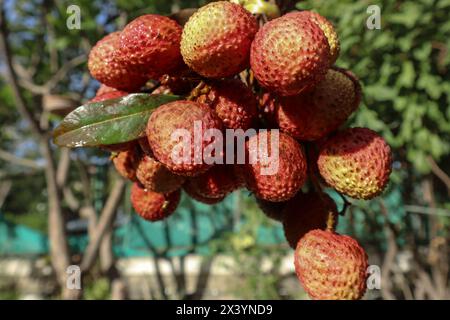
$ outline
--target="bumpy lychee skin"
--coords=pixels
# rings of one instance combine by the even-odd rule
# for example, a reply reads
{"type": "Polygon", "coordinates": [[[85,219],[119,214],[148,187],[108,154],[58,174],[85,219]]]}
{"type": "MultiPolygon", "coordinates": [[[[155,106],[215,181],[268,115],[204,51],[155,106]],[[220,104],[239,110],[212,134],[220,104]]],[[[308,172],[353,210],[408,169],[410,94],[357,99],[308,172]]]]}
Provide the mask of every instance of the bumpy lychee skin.
{"type": "Polygon", "coordinates": [[[201,203],[209,205],[214,205],[219,203],[223,201],[225,197],[225,196],[217,198],[209,198],[199,195],[195,187],[191,184],[189,180],[183,185],[183,189],[189,197],[201,203]]]}
{"type": "MultiPolygon", "coordinates": [[[[96,96],[98,96],[102,95],[106,93],[117,91],[120,91],[112,87],[110,87],[104,84],[101,84],[99,88],[96,93],[96,96]]],[[[122,91],[123,92],[125,93],[125,91],[122,91]]]]}
{"type": "Polygon", "coordinates": [[[92,76],[103,84],[117,89],[131,92],[137,90],[145,84],[149,77],[139,72],[132,71],[126,67],[124,62],[116,58],[116,52],[119,44],[120,32],[115,32],[106,36],[98,42],[92,49],[89,55],[88,66],[90,72],[92,76]]]}
{"type": "Polygon", "coordinates": [[[90,103],[97,102],[101,102],[106,100],[118,98],[128,95],[128,93],[123,91],[115,90],[116,91],[111,91],[98,95],[98,94],[93,98],[88,102],[90,103]]]}
{"type": "Polygon", "coordinates": [[[345,122],[348,118],[358,107],[361,99],[360,88],[358,81],[353,79],[343,72],[336,70],[330,69],[323,80],[319,82],[315,88],[307,92],[298,95],[286,97],[278,97],[274,96],[268,100],[267,104],[272,105],[275,110],[275,118],[281,130],[300,140],[313,141],[321,138],[334,131],[345,122]]]}
{"type": "Polygon", "coordinates": [[[324,17],[319,14],[315,12],[305,10],[300,12],[298,16],[304,16],[310,19],[316,23],[321,29],[324,33],[328,41],[330,49],[330,64],[334,64],[339,56],[340,48],[340,44],[339,40],[338,35],[332,23],[324,17]]]}
{"type": "Polygon", "coordinates": [[[289,200],[298,192],[305,182],[307,177],[307,161],[302,147],[291,137],[279,131],[278,148],[273,148],[272,143],[276,142],[276,132],[268,131],[260,131],[258,134],[250,138],[246,144],[247,160],[242,171],[245,178],[247,188],[255,194],[255,196],[267,201],[278,202],[289,200]],[[250,159],[257,156],[263,158],[256,161],[250,159]]]}
{"type": "Polygon", "coordinates": [[[385,188],[388,183],[392,164],[392,157],[390,148],[383,138],[373,131],[366,128],[349,128],[338,133],[327,141],[320,150],[318,161],[318,167],[321,175],[329,185],[338,191],[353,198],[366,200],[378,196],[385,188]]]}
{"type": "Polygon", "coordinates": [[[174,191],[180,188],[185,181],[185,177],[177,175],[168,170],[164,165],[150,156],[145,155],[140,160],[136,170],[136,176],[138,180],[144,187],[150,191],[161,193],[169,193],[174,191]]]}
{"type": "Polygon", "coordinates": [[[230,76],[240,72],[248,66],[250,48],[254,37],[258,29],[257,21],[249,12],[239,5],[224,1],[217,1],[209,4],[201,8],[192,16],[184,27],[181,42],[181,52],[184,60],[187,65],[196,72],[203,76],[210,78],[220,78],[230,76]]]}
{"type": "Polygon", "coordinates": [[[188,182],[198,195],[202,197],[209,198],[222,198],[240,187],[234,175],[233,166],[229,165],[217,164],[204,173],[196,177],[190,178],[188,182]]]}
{"type": "Polygon", "coordinates": [[[182,29],[180,25],[175,21],[167,17],[153,14],[148,14],[139,17],[129,23],[121,32],[118,50],[116,54],[116,58],[126,65],[128,69],[140,72],[144,72],[151,78],[156,79],[164,74],[172,72],[183,64],[180,51],[180,44],[182,29]]]}
{"type": "Polygon", "coordinates": [[[285,236],[291,248],[295,249],[299,240],[308,232],[315,229],[325,230],[327,227],[328,218],[330,213],[333,214],[333,227],[337,226],[338,214],[336,205],[332,199],[325,193],[321,195],[316,192],[303,193],[299,192],[294,198],[288,201],[284,207],[283,213],[283,227],[285,236]]]}
{"type": "Polygon", "coordinates": [[[113,156],[112,160],[115,167],[118,173],[123,177],[129,180],[134,181],[136,180],[136,170],[140,160],[141,156],[139,151],[134,144],[125,151],[122,151],[113,156]]]}
{"type": "Polygon", "coordinates": [[[257,198],[256,197],[256,202],[258,206],[265,215],[271,219],[280,222],[284,221],[283,220],[283,210],[287,202],[272,202],[257,198]]]}
{"type": "Polygon", "coordinates": [[[253,93],[242,81],[235,79],[228,79],[213,83],[208,94],[200,96],[198,100],[207,103],[210,107],[214,109],[216,113],[223,123],[226,128],[237,129],[241,129],[245,130],[251,127],[257,116],[257,100],[253,93]]]}
{"type": "Polygon", "coordinates": [[[141,187],[136,182],[132,187],[130,196],[132,205],[138,215],[144,219],[150,221],[156,221],[165,219],[175,211],[179,203],[181,192],[179,189],[171,193],[166,194],[153,192],[141,187]]]}
{"type": "Polygon", "coordinates": [[[193,176],[201,174],[211,167],[214,160],[209,158],[209,156],[215,157],[216,155],[210,152],[211,147],[207,148],[214,140],[214,138],[206,139],[205,135],[213,132],[213,129],[222,130],[222,124],[215,114],[207,105],[191,101],[175,101],[159,107],[153,112],[149,119],[147,127],[147,135],[150,146],[156,158],[170,170],[177,174],[187,176],[193,176]],[[172,140],[172,134],[179,133],[178,140],[172,140]],[[183,150],[187,150],[185,155],[183,150]]]}
{"type": "Polygon", "coordinates": [[[307,233],[298,243],[295,253],[294,261],[296,273],[305,290],[313,300],[357,300],[362,298],[366,290],[366,272],[368,265],[368,260],[367,255],[362,247],[351,237],[334,233],[330,231],[314,230],[307,233]]]}
{"type": "Polygon", "coordinates": [[[325,34],[315,22],[294,12],[273,20],[264,25],[256,35],[251,50],[250,63],[255,76],[259,83],[268,90],[284,96],[297,94],[311,88],[323,79],[330,64],[330,48],[325,34]]]}

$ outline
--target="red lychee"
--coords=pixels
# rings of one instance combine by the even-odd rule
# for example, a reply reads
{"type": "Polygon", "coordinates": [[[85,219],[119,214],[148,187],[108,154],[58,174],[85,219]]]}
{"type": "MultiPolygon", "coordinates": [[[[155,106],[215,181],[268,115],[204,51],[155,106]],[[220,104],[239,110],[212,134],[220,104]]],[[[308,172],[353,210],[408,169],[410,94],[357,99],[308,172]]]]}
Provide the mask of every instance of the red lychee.
{"type": "Polygon", "coordinates": [[[141,157],[141,155],[135,144],[131,144],[133,145],[124,151],[122,151],[113,156],[112,160],[115,167],[118,173],[123,177],[132,181],[136,181],[136,169],[141,157]]]}
{"type": "Polygon", "coordinates": [[[204,197],[198,194],[196,189],[193,187],[189,181],[188,181],[183,185],[183,189],[189,197],[201,203],[209,205],[213,205],[221,202],[224,200],[225,196],[217,198],[210,198],[204,197]]]}
{"type": "Polygon", "coordinates": [[[236,179],[232,165],[217,164],[204,173],[195,177],[190,178],[187,182],[195,192],[197,194],[205,198],[222,198],[235,190],[239,188],[239,184],[236,179]]]}
{"type": "Polygon", "coordinates": [[[214,137],[207,138],[206,135],[210,133],[216,133],[221,134],[222,124],[220,120],[215,114],[207,105],[191,101],[175,101],[159,107],[153,112],[149,119],[147,127],[147,135],[150,146],[156,158],[174,173],[186,176],[193,176],[201,174],[211,167],[216,156],[212,145],[214,141],[214,137]],[[176,135],[177,139],[173,139],[172,135],[176,135]]]}
{"type": "Polygon", "coordinates": [[[325,142],[321,149],[317,162],[320,174],[329,185],[338,191],[353,198],[366,200],[376,197],[384,190],[388,183],[392,164],[392,157],[390,148],[384,139],[372,130],[365,128],[349,128],[338,133],[325,142]]]}
{"type": "MultiPolygon", "coordinates": [[[[96,96],[99,96],[109,92],[118,91],[120,91],[112,87],[110,87],[104,84],[101,84],[99,88],[96,93],[96,96]]],[[[122,91],[123,92],[125,93],[125,91],[122,91]]]]}
{"type": "Polygon", "coordinates": [[[330,231],[314,230],[307,233],[298,243],[295,253],[294,263],[297,275],[305,290],[311,298],[318,300],[356,300],[362,298],[366,290],[366,285],[368,261],[367,255],[364,250],[357,241],[348,236],[340,235],[330,231]]]}
{"type": "Polygon", "coordinates": [[[140,187],[136,182],[132,187],[131,192],[131,203],[137,214],[147,221],[156,221],[164,219],[171,215],[176,209],[179,203],[181,192],[179,189],[171,193],[166,194],[153,192],[140,187]]]}
{"type": "Polygon", "coordinates": [[[280,129],[295,138],[301,140],[312,141],[324,137],[341,126],[358,107],[360,102],[360,87],[358,81],[350,77],[346,73],[336,70],[330,69],[323,80],[313,89],[307,92],[298,95],[286,97],[278,97],[274,96],[265,103],[271,105],[275,112],[275,119],[278,124],[280,129]]]}
{"type": "Polygon", "coordinates": [[[89,103],[97,102],[101,102],[106,100],[118,98],[128,95],[128,93],[123,91],[115,90],[116,91],[111,91],[104,93],[100,95],[97,94],[96,96],[89,101],[89,103]]]}
{"type": "Polygon", "coordinates": [[[237,129],[241,129],[245,130],[251,127],[257,116],[257,100],[253,93],[242,81],[235,79],[226,79],[228,80],[217,81],[211,84],[208,94],[200,96],[198,100],[200,102],[204,102],[214,109],[216,113],[223,123],[226,128],[237,129]]]}
{"type": "Polygon", "coordinates": [[[340,49],[340,45],[337,33],[332,23],[326,19],[326,18],[315,12],[305,10],[298,13],[299,16],[303,16],[315,22],[321,29],[324,33],[328,41],[330,48],[330,64],[334,64],[339,56],[340,49]]]}
{"type": "Polygon", "coordinates": [[[181,53],[186,64],[197,73],[205,77],[212,78],[219,78],[231,76],[240,72],[248,66],[250,47],[258,27],[256,19],[246,10],[242,6],[232,3],[224,1],[217,1],[209,4],[201,8],[195,13],[190,18],[184,27],[181,42],[181,53]]]}
{"type": "Polygon", "coordinates": [[[130,92],[138,89],[144,85],[149,77],[139,72],[129,70],[124,63],[116,58],[116,52],[118,47],[120,32],[115,32],[106,36],[98,42],[92,49],[89,55],[88,66],[91,75],[100,82],[110,87],[130,92]]]}
{"type": "Polygon", "coordinates": [[[125,27],[120,36],[119,47],[115,58],[120,61],[129,69],[138,72],[144,72],[149,78],[157,79],[164,74],[169,74],[182,65],[182,60],[180,50],[180,44],[182,28],[178,23],[168,17],[152,14],[148,14],[139,17],[132,21],[125,27]]]}
{"type": "Polygon", "coordinates": [[[307,161],[302,147],[291,137],[281,132],[275,131],[260,131],[258,134],[250,138],[246,143],[247,161],[243,166],[242,172],[245,178],[247,188],[255,194],[255,196],[268,201],[276,202],[280,202],[288,200],[298,192],[305,182],[307,177],[307,161]],[[276,139],[278,133],[279,139],[276,139]]]}
{"type": "Polygon", "coordinates": [[[330,65],[330,48],[326,36],[319,26],[312,20],[301,15],[297,12],[293,12],[271,21],[266,24],[258,31],[252,44],[250,60],[252,69],[255,77],[264,88],[280,95],[295,95],[311,88],[323,79],[330,65]]]}
{"type": "Polygon", "coordinates": [[[136,171],[136,176],[138,180],[147,190],[160,193],[169,193],[174,191],[180,188],[185,181],[185,177],[177,175],[168,170],[163,164],[148,155],[144,155],[139,162],[136,171]]]}

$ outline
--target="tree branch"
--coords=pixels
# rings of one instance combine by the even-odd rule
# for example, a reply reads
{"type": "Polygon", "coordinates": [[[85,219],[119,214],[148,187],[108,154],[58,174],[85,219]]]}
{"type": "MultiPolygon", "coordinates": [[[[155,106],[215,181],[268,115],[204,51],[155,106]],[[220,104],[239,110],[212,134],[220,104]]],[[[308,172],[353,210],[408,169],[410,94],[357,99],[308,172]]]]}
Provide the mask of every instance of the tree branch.
{"type": "Polygon", "coordinates": [[[43,167],[39,165],[36,161],[29,159],[19,157],[9,152],[2,150],[0,150],[0,159],[4,159],[3,160],[20,166],[27,167],[34,169],[43,169],[43,167]]]}
{"type": "Polygon", "coordinates": [[[117,213],[117,208],[121,201],[124,190],[125,185],[125,181],[120,177],[116,182],[109,196],[103,209],[95,231],[85,251],[81,264],[81,268],[82,272],[86,272],[92,267],[95,262],[98,255],[100,245],[103,238],[109,227],[111,228],[117,213]]]}
{"type": "Polygon", "coordinates": [[[439,166],[431,156],[430,156],[426,158],[431,167],[431,169],[434,175],[440,179],[445,185],[447,188],[449,196],[450,196],[450,176],[445,173],[439,166]]]}
{"type": "Polygon", "coordinates": [[[3,1],[0,1],[0,49],[5,61],[7,76],[7,81],[11,86],[16,103],[18,109],[22,116],[30,123],[31,127],[35,134],[42,135],[42,131],[37,120],[33,116],[33,115],[28,109],[26,105],[25,99],[21,91],[17,80],[17,76],[13,67],[11,56],[11,52],[7,38],[8,36],[8,31],[6,23],[3,1]]]}

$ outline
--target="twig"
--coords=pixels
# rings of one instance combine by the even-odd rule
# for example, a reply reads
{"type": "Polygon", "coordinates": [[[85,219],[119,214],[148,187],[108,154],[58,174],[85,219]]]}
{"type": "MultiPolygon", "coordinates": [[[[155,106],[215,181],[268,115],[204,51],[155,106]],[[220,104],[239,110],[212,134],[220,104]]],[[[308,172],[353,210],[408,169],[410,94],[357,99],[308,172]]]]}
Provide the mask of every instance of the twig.
{"type": "Polygon", "coordinates": [[[108,229],[112,227],[112,224],[116,216],[117,208],[121,201],[125,185],[125,181],[121,178],[118,178],[110,194],[102,211],[98,222],[93,235],[89,242],[82,260],[80,268],[84,272],[88,271],[92,267],[95,262],[98,255],[100,245],[103,238],[108,229]]]}
{"type": "Polygon", "coordinates": [[[5,61],[7,76],[8,74],[8,82],[11,86],[16,103],[18,109],[21,114],[30,124],[33,131],[38,135],[42,135],[42,131],[37,120],[33,116],[26,106],[25,99],[21,91],[17,80],[17,76],[13,67],[11,56],[11,51],[7,40],[8,34],[8,30],[6,24],[5,14],[3,5],[3,1],[0,1],[0,49],[5,61]]]}
{"type": "Polygon", "coordinates": [[[0,159],[2,159],[15,165],[17,165],[27,167],[34,169],[43,169],[43,166],[40,166],[36,161],[29,159],[19,157],[9,152],[2,150],[0,150],[0,159]]]}
{"type": "Polygon", "coordinates": [[[446,185],[448,192],[449,196],[450,194],[450,176],[448,175],[442,170],[431,156],[430,156],[426,158],[431,167],[431,169],[433,173],[437,177],[446,185]]]}

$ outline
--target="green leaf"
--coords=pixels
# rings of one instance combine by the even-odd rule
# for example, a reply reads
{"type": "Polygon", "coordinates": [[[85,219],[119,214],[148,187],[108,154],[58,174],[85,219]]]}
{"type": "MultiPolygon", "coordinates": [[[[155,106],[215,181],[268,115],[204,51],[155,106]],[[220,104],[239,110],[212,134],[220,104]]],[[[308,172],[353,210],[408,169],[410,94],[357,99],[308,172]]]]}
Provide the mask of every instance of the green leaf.
{"type": "Polygon", "coordinates": [[[60,146],[71,147],[89,147],[121,143],[134,140],[140,137],[144,134],[148,119],[151,114],[158,106],[173,101],[182,99],[178,96],[170,95],[131,94],[127,96],[94,103],[89,103],[79,107],[65,117],[58,127],[53,132],[54,143],[60,146]]]}

